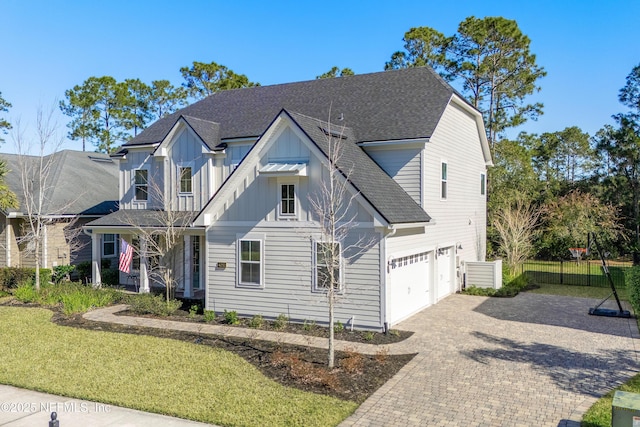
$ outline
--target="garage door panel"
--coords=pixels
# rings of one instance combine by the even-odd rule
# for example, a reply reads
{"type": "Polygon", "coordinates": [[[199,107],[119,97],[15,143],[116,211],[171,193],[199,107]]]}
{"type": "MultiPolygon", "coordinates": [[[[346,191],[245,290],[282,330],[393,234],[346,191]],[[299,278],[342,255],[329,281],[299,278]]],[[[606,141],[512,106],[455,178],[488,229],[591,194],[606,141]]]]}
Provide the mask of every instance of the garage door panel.
{"type": "Polygon", "coordinates": [[[425,307],[430,305],[431,299],[430,291],[431,285],[430,281],[431,273],[430,253],[423,252],[391,260],[388,281],[390,296],[390,322],[393,323],[405,318],[425,307]]]}

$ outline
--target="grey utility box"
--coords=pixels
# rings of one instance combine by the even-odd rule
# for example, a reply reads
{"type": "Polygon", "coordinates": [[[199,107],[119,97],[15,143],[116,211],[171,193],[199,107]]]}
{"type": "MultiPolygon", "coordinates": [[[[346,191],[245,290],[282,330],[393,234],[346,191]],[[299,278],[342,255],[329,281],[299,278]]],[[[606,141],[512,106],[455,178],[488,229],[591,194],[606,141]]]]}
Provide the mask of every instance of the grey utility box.
{"type": "Polygon", "coordinates": [[[640,427],[640,394],[620,391],[615,391],[612,407],[612,427],[640,427]]]}

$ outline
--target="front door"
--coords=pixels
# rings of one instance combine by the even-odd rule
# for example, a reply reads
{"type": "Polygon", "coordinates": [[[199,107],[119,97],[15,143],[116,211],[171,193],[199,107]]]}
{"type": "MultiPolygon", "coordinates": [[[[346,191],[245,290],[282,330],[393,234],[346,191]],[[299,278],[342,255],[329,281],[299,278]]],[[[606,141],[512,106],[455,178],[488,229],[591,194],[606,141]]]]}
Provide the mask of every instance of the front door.
{"type": "Polygon", "coordinates": [[[193,289],[200,289],[200,271],[201,267],[200,258],[201,251],[200,250],[200,236],[192,236],[192,258],[191,273],[192,283],[193,289]]]}

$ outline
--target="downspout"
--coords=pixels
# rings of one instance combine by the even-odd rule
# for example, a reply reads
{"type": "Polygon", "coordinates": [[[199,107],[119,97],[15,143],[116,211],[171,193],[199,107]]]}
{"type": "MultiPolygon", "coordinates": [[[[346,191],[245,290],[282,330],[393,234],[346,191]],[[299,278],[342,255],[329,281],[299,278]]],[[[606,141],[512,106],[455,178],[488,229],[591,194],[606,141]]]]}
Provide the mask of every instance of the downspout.
{"type": "Polygon", "coordinates": [[[390,305],[388,302],[389,295],[387,291],[387,285],[388,269],[391,261],[387,255],[387,238],[396,235],[397,229],[392,225],[390,225],[386,228],[390,231],[385,236],[381,230],[381,244],[383,244],[383,248],[381,248],[380,260],[381,266],[381,284],[384,297],[382,300],[383,305],[382,309],[383,317],[383,323],[384,333],[388,333],[389,329],[390,329],[388,308],[390,305]]]}

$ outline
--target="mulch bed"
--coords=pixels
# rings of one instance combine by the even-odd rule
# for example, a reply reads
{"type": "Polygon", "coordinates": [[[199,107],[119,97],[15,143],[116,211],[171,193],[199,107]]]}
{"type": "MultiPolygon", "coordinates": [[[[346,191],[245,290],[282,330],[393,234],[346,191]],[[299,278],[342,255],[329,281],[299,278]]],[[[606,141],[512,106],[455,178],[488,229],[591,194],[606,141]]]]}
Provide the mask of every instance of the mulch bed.
{"type": "MultiPolygon", "coordinates": [[[[370,396],[416,355],[388,355],[383,347],[376,355],[364,355],[353,352],[336,352],[336,367],[330,371],[327,367],[327,350],[303,346],[298,346],[275,342],[192,333],[90,321],[80,315],[66,316],[58,311],[54,311],[53,321],[58,325],[104,331],[147,335],[180,340],[227,350],[237,354],[256,367],[266,376],[286,386],[360,403],[370,396]]],[[[289,325],[279,331],[294,332],[300,325],[289,325]]],[[[355,334],[344,330],[341,334],[355,334]]],[[[362,342],[377,343],[373,339],[362,342]]]]}

